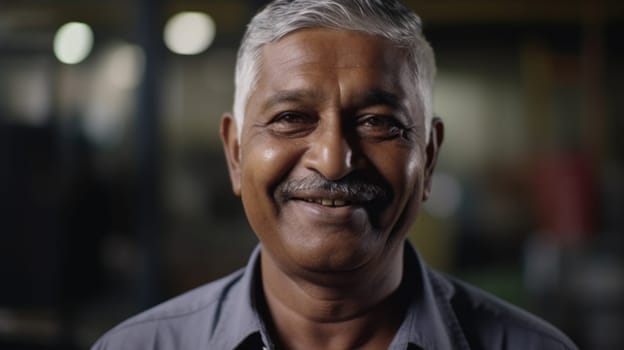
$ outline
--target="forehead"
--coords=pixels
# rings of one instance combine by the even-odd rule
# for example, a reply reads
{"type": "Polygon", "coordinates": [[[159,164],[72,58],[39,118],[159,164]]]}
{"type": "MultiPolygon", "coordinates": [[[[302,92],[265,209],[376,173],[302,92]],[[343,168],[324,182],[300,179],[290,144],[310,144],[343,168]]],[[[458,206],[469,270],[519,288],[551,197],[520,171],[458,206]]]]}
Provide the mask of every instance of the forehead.
{"type": "Polygon", "coordinates": [[[278,90],[306,88],[319,91],[325,88],[337,87],[343,95],[361,89],[381,89],[398,95],[413,96],[415,86],[411,81],[404,50],[397,47],[388,40],[381,37],[358,32],[320,28],[298,30],[275,42],[267,44],[262,48],[259,62],[258,81],[254,95],[265,95],[278,90]]]}

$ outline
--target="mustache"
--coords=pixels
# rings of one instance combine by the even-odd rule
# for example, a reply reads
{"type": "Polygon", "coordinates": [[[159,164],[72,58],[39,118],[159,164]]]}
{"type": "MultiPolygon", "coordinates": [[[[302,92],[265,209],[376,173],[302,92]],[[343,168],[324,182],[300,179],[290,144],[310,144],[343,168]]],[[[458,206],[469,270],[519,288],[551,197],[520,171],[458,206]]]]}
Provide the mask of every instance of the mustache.
{"type": "Polygon", "coordinates": [[[387,185],[373,182],[356,175],[349,175],[336,181],[327,180],[320,175],[316,174],[296,179],[290,179],[283,182],[276,188],[276,193],[283,199],[291,198],[298,193],[322,193],[343,198],[347,198],[354,202],[368,202],[385,200],[391,198],[391,192],[387,185]]]}

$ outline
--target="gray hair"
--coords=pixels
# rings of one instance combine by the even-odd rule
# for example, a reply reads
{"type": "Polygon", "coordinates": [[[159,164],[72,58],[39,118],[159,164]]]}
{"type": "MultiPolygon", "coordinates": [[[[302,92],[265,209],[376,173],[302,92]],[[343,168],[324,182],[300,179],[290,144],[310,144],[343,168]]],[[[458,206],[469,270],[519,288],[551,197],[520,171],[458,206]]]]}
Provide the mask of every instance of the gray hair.
{"type": "Polygon", "coordinates": [[[260,66],[260,51],[264,45],[276,41],[297,30],[308,28],[325,28],[355,31],[383,37],[407,52],[409,69],[413,75],[412,79],[417,85],[418,98],[425,117],[426,134],[428,139],[433,111],[433,100],[432,91],[436,68],[433,50],[423,35],[420,18],[398,0],[275,0],[269,4],[253,18],[249,24],[238,52],[235,73],[235,93],[233,111],[240,139],[248,99],[256,85],[260,66]]]}

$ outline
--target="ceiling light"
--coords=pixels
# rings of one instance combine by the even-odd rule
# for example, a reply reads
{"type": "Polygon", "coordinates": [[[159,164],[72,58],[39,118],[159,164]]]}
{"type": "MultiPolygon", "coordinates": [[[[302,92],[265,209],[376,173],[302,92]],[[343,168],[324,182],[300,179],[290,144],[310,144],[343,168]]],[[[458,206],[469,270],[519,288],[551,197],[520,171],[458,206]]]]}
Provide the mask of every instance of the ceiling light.
{"type": "Polygon", "coordinates": [[[201,12],[180,12],[172,17],[166,24],[164,34],[164,40],[166,45],[172,52],[183,55],[193,55],[201,53],[209,47],[214,39],[216,30],[214,20],[208,15],[201,12]]]}
{"type": "Polygon", "coordinates": [[[89,54],[93,45],[93,33],[91,29],[87,24],[78,22],[71,22],[65,24],[59,28],[54,37],[54,52],[58,60],[66,64],[76,64],[82,62],[89,54]]]}

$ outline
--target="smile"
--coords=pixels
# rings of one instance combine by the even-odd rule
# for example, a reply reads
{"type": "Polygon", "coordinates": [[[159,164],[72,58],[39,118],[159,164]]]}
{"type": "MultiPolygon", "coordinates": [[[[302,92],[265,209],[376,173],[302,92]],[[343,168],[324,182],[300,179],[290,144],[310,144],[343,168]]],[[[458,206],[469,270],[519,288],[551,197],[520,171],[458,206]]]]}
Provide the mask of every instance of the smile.
{"type": "Polygon", "coordinates": [[[338,207],[347,206],[351,204],[351,202],[345,200],[335,199],[314,199],[308,198],[303,200],[310,203],[315,203],[323,206],[330,207],[338,207]]]}

